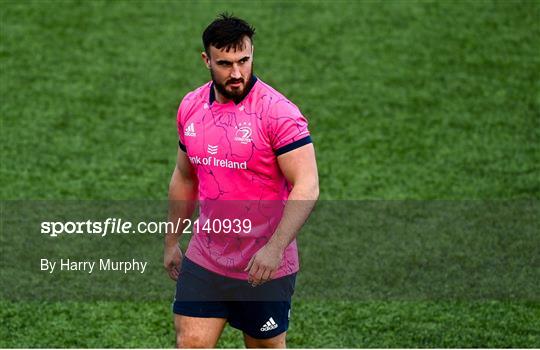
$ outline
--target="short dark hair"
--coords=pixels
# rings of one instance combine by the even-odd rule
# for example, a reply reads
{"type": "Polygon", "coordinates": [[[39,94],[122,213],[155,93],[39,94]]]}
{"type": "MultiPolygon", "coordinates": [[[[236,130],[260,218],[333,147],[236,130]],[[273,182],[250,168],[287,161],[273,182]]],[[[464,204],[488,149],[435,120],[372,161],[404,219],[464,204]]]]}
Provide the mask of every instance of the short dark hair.
{"type": "Polygon", "coordinates": [[[242,19],[233,16],[227,13],[221,13],[204,31],[202,37],[204,48],[206,53],[209,54],[209,47],[213,46],[219,49],[225,48],[226,52],[232,49],[236,50],[241,49],[244,37],[247,36],[252,42],[255,32],[255,28],[242,19]]]}

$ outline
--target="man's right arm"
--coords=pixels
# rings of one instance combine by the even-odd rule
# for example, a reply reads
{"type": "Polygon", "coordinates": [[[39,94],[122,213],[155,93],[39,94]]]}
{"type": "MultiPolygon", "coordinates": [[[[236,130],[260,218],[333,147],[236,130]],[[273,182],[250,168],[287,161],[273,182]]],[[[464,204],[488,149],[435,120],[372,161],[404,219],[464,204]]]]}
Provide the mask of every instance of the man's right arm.
{"type": "MultiPolygon", "coordinates": [[[[190,219],[194,211],[198,194],[198,180],[195,171],[186,154],[179,147],[177,161],[170,181],[168,194],[169,204],[169,208],[168,221],[174,224],[169,226],[175,227],[179,219],[190,219]]],[[[179,225],[176,232],[169,232],[165,235],[164,250],[164,266],[167,270],[170,277],[175,281],[178,277],[182,259],[182,254],[179,247],[178,242],[185,225],[179,225]]]]}

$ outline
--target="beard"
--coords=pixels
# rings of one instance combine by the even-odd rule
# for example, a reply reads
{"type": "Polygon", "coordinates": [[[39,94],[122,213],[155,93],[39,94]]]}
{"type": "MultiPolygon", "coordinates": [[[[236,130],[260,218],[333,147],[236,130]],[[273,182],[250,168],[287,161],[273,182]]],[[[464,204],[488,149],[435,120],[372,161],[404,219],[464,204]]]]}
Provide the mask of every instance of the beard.
{"type": "Polygon", "coordinates": [[[226,81],[223,84],[218,82],[215,77],[212,69],[210,69],[212,80],[218,92],[225,98],[229,100],[233,100],[236,104],[242,101],[249,91],[247,90],[248,85],[252,78],[253,72],[253,68],[251,71],[246,81],[242,78],[238,79],[230,79],[226,81]],[[243,85],[242,88],[230,90],[227,90],[226,87],[229,84],[236,83],[240,81],[243,85]]]}

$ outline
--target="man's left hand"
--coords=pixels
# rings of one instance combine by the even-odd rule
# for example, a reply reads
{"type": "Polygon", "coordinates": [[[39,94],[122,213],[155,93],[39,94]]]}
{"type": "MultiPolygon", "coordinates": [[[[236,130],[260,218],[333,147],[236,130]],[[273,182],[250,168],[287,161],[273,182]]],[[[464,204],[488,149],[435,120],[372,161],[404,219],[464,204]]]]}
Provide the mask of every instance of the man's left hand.
{"type": "Polygon", "coordinates": [[[254,287],[272,279],[280,264],[283,258],[283,250],[280,248],[273,245],[270,242],[265,245],[255,254],[253,256],[244,271],[248,271],[249,277],[248,282],[254,287]]]}

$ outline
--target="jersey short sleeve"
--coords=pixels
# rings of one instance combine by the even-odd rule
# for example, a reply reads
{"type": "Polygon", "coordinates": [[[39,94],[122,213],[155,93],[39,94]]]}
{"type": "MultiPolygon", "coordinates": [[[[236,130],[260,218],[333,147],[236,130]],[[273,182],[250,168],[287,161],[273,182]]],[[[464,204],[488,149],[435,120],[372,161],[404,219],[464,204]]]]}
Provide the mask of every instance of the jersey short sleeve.
{"type": "Polygon", "coordinates": [[[186,144],[184,139],[185,135],[185,125],[184,127],[185,121],[186,111],[186,107],[189,102],[190,99],[189,94],[185,96],[180,104],[179,109],[178,107],[176,122],[177,120],[177,128],[179,140],[179,147],[183,150],[181,151],[187,152],[187,150],[185,144],[186,144]]]}
{"type": "Polygon", "coordinates": [[[286,153],[304,145],[308,144],[312,142],[308,128],[308,122],[296,105],[285,99],[278,102],[270,109],[269,116],[269,139],[276,156],[286,153]]]}

